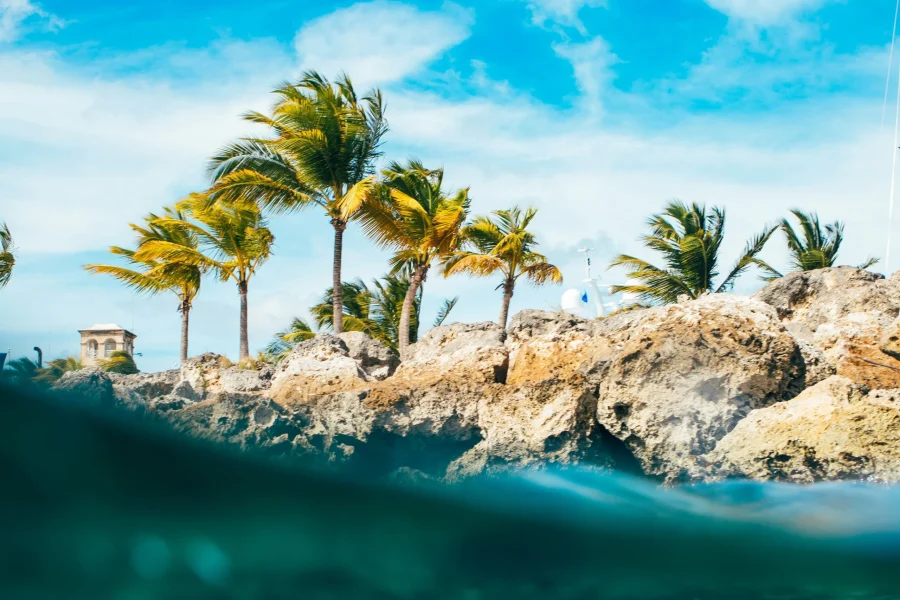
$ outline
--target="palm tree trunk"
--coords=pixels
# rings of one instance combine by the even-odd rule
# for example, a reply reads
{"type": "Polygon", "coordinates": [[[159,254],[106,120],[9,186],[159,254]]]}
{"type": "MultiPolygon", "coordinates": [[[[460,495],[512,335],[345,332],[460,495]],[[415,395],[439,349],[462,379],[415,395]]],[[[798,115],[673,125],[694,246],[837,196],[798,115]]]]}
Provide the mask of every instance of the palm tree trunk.
{"type": "Polygon", "coordinates": [[[183,301],[181,308],[182,317],[181,332],[181,338],[180,359],[182,364],[188,359],[189,327],[189,319],[190,305],[187,301],[183,301]]]}
{"type": "Polygon", "coordinates": [[[243,360],[249,357],[248,330],[247,322],[248,314],[247,296],[248,286],[246,281],[239,283],[240,305],[240,355],[239,359],[243,360]]]}
{"type": "Polygon", "coordinates": [[[343,308],[342,285],[341,273],[342,259],[342,240],[344,231],[346,228],[346,222],[340,219],[334,218],[331,222],[335,230],[333,262],[333,330],[335,334],[339,334],[343,332],[343,308]]]}
{"type": "Polygon", "coordinates": [[[407,357],[407,350],[410,343],[410,322],[412,309],[416,295],[425,278],[428,268],[427,266],[420,266],[415,271],[405,297],[402,309],[398,328],[399,346],[401,361],[407,357]]]}
{"type": "Polygon", "coordinates": [[[504,291],[503,301],[499,320],[499,324],[505,331],[507,323],[509,310],[512,297],[513,297],[515,281],[510,279],[505,282],[503,287],[504,291]]]}

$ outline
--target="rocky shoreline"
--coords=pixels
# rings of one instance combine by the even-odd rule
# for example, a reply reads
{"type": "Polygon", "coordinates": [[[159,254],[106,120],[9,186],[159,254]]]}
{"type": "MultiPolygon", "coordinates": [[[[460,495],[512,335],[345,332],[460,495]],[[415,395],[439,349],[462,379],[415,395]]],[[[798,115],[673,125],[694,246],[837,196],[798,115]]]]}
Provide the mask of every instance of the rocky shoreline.
{"type": "Polygon", "coordinates": [[[90,369],[66,374],[55,387],[75,391],[104,405],[119,405],[160,415],[187,433],[281,456],[302,455],[378,475],[458,480],[475,475],[549,466],[626,470],[669,484],[737,478],[804,483],[837,480],[900,482],[900,275],[888,279],[849,266],[787,275],[750,297],[720,294],[669,306],[628,311],[598,321],[561,314],[526,310],[515,316],[506,331],[491,323],[457,324],[432,329],[413,348],[402,365],[386,347],[362,334],[322,335],[300,344],[279,365],[247,370],[227,365],[215,354],[190,358],[179,371],[120,376],[90,369]]]}

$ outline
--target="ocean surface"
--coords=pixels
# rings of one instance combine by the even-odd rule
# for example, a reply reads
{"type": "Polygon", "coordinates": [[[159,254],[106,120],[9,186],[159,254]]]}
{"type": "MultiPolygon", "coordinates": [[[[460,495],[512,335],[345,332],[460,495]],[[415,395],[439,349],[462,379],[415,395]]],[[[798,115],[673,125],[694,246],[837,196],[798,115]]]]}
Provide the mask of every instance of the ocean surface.
{"type": "Polygon", "coordinates": [[[900,489],[852,482],[802,486],[737,482],[667,489],[627,475],[572,471],[538,471],[453,486],[387,483],[274,461],[183,438],[162,427],[107,410],[85,408],[78,402],[0,388],[0,598],[108,598],[130,600],[161,598],[442,599],[804,599],[900,599],[900,489]]]}

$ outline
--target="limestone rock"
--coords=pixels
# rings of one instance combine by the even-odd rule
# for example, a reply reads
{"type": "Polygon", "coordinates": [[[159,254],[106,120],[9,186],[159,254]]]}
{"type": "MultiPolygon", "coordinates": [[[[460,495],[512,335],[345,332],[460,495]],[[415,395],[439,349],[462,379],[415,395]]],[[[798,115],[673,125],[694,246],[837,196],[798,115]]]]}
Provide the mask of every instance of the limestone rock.
{"type": "Polygon", "coordinates": [[[880,275],[850,267],[837,267],[812,271],[791,273],[773,282],[753,296],[773,306],[786,326],[799,338],[811,342],[823,351],[828,362],[834,365],[838,374],[848,377],[860,384],[876,388],[900,388],[900,360],[891,354],[890,338],[893,334],[891,328],[900,313],[900,278],[886,279],[880,275]]]}
{"type": "Polygon", "coordinates": [[[509,369],[507,384],[518,385],[553,380],[567,380],[577,373],[584,362],[589,361],[596,352],[599,340],[602,353],[608,349],[596,335],[600,326],[598,322],[563,313],[555,313],[529,310],[518,313],[511,319],[506,342],[509,352],[509,369]]]}
{"type": "Polygon", "coordinates": [[[383,380],[392,375],[400,363],[398,355],[380,341],[373,339],[363,332],[343,332],[339,336],[347,347],[349,356],[360,363],[361,367],[370,380],[383,380]]]}
{"type": "Polygon", "coordinates": [[[180,370],[180,379],[188,385],[190,389],[185,386],[180,387],[181,393],[196,399],[202,399],[208,394],[217,393],[223,391],[219,382],[221,370],[231,366],[230,361],[224,356],[213,353],[205,353],[198,356],[191,357],[184,361],[180,370]]]}
{"type": "Polygon", "coordinates": [[[812,343],[801,339],[796,339],[805,364],[805,377],[803,382],[802,389],[797,389],[796,394],[804,389],[812,386],[836,374],[838,369],[830,362],[823,351],[818,347],[812,343]]]}
{"type": "Polygon", "coordinates": [[[116,400],[110,375],[98,367],[90,367],[76,371],[67,372],[53,385],[53,389],[66,393],[75,394],[93,404],[104,406],[112,406],[116,400]]]}
{"type": "Polygon", "coordinates": [[[711,472],[718,477],[746,477],[759,480],[772,480],[805,483],[824,481],[867,479],[873,481],[893,483],[900,482],[900,390],[865,392],[864,388],[845,377],[834,376],[806,390],[794,399],[752,412],[722,439],[708,458],[711,472]]]}
{"type": "Polygon", "coordinates": [[[154,373],[139,373],[126,375],[113,373],[106,373],[112,382],[115,396],[119,403],[135,408],[141,406],[145,406],[150,400],[171,394],[179,382],[180,376],[178,370],[170,370],[154,373]]]}
{"type": "Polygon", "coordinates": [[[194,436],[235,445],[245,449],[259,449],[272,454],[283,455],[292,452],[294,439],[302,430],[305,424],[293,412],[268,399],[250,394],[232,394],[222,393],[213,395],[208,399],[181,409],[168,412],[166,416],[180,429],[194,436]]]}
{"type": "Polygon", "coordinates": [[[880,350],[884,353],[896,359],[900,359],[900,317],[884,328],[881,341],[880,350]]]}
{"type": "Polygon", "coordinates": [[[494,323],[486,322],[471,324],[456,323],[431,329],[415,344],[410,347],[409,356],[398,368],[394,378],[415,382],[419,386],[449,377],[473,383],[505,382],[508,363],[508,352],[504,344],[505,331],[494,323]]]}
{"type": "Polygon", "coordinates": [[[447,476],[451,480],[487,473],[501,473],[510,469],[541,468],[548,466],[579,466],[583,468],[633,468],[633,464],[617,463],[615,450],[620,446],[596,421],[597,398],[584,387],[563,382],[545,382],[534,385],[512,386],[492,386],[483,396],[478,405],[478,423],[483,440],[449,466],[447,476]]]}
{"type": "Polygon", "coordinates": [[[268,365],[263,365],[258,369],[244,369],[237,367],[232,367],[221,370],[218,376],[218,383],[223,393],[239,393],[262,392],[269,389],[272,384],[272,378],[274,374],[274,368],[268,365]]]}
{"type": "Polygon", "coordinates": [[[631,327],[611,333],[605,357],[599,353],[583,369],[588,379],[596,384],[598,392],[597,421],[628,446],[641,463],[646,474],[676,482],[690,480],[702,471],[697,458],[710,451],[749,411],[784,400],[801,387],[805,378],[805,366],[798,343],[781,325],[774,310],[762,302],[725,294],[714,294],[690,302],[644,311],[631,327]]]}
{"type": "Polygon", "coordinates": [[[368,379],[358,362],[349,356],[349,351],[346,345],[340,338],[330,335],[319,335],[314,338],[297,344],[288,356],[277,366],[272,382],[271,397],[286,405],[305,404],[312,398],[333,393],[352,391],[364,387],[368,379]]]}

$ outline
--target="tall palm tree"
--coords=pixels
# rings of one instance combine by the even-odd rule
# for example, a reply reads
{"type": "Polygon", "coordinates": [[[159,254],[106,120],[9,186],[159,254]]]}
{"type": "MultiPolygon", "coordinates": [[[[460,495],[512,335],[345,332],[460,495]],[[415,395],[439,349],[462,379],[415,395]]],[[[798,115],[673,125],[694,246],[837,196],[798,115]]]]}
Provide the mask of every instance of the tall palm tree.
{"type": "MultiPolygon", "coordinates": [[[[791,258],[791,265],[794,271],[807,271],[834,266],[844,237],[844,224],[840,221],[836,221],[830,224],[822,225],[816,212],[806,213],[798,209],[789,211],[798,219],[801,237],[786,218],[780,221],[779,226],[785,237],[791,258]]],[[[870,258],[857,268],[865,269],[877,263],[879,259],[875,258],[870,258]]],[[[782,275],[774,270],[766,279],[774,279],[782,275]]]]}
{"type": "Polygon", "coordinates": [[[631,285],[612,286],[611,291],[636,294],[645,302],[666,304],[677,302],[678,296],[685,295],[693,299],[710,292],[720,293],[731,290],[737,278],[754,264],[770,274],[775,271],[757,256],[777,228],[768,226],[759,234],[749,241],[736,263],[719,285],[714,284],[718,271],[719,250],[724,238],[725,210],[716,206],[707,211],[705,206],[694,203],[689,206],[679,201],[672,201],[661,214],[653,215],[648,221],[652,234],[642,238],[646,246],[662,255],[665,267],[657,267],[641,259],[626,255],[617,256],[609,267],[623,266],[629,271],[628,277],[639,282],[631,285]]]}
{"type": "Polygon", "coordinates": [[[391,260],[391,274],[404,274],[411,282],[403,303],[399,325],[399,348],[401,359],[405,357],[410,341],[410,321],[415,299],[432,265],[446,259],[459,249],[462,228],[471,206],[467,188],[449,193],[442,188],[443,169],[428,170],[418,160],[410,160],[406,166],[395,162],[382,172],[383,181],[363,205],[361,213],[365,233],[373,239],[378,246],[395,250],[391,260]]]}
{"type": "Polygon", "coordinates": [[[6,223],[0,222],[0,289],[6,286],[9,282],[15,262],[15,250],[12,236],[6,223]]]}
{"type": "Polygon", "coordinates": [[[230,202],[252,201],[267,209],[280,212],[318,206],[324,210],[334,230],[333,279],[333,317],[335,333],[343,330],[341,275],[343,235],[349,220],[353,218],[374,183],[374,163],[381,154],[379,149],[387,127],[382,96],[377,88],[362,98],[358,97],[348,76],[344,74],[333,84],[316,72],[306,72],[296,84],[285,84],[274,92],[278,97],[270,117],[254,111],[245,115],[246,120],[268,126],[275,136],[270,139],[247,138],[227,147],[212,159],[210,167],[214,181],[211,197],[230,202]]]}
{"type": "MultiPolygon", "coordinates": [[[[193,301],[199,292],[203,268],[197,265],[174,260],[135,260],[135,251],[113,245],[109,251],[114,255],[122,257],[134,268],[100,264],[90,264],[83,266],[89,272],[111,275],[137,291],[142,293],[155,294],[165,291],[173,293],[178,299],[178,311],[182,314],[180,358],[183,363],[188,358],[189,344],[189,317],[193,301]]],[[[198,246],[198,236],[189,229],[163,222],[162,218],[184,221],[185,217],[184,212],[165,206],[163,217],[150,212],[144,219],[144,225],[129,224],[136,235],[137,248],[150,241],[164,241],[196,250],[198,246]]]]}
{"type": "Polygon", "coordinates": [[[166,240],[149,240],[140,245],[133,258],[139,261],[168,261],[190,265],[217,273],[221,281],[233,280],[237,286],[240,298],[240,360],[249,359],[249,348],[247,323],[248,309],[247,298],[249,281],[256,271],[270,257],[274,236],[268,228],[258,206],[254,204],[226,204],[212,201],[207,195],[194,194],[177,205],[191,220],[165,217],[153,221],[160,226],[180,228],[197,237],[198,246],[194,248],[166,240]]]}
{"type": "Polygon", "coordinates": [[[510,304],[518,278],[524,277],[534,285],[550,283],[558,284],[562,282],[562,275],[558,268],[548,262],[545,256],[532,249],[538,245],[533,233],[526,230],[537,213],[535,208],[528,208],[523,212],[518,206],[511,209],[494,211],[491,216],[477,218],[462,230],[463,245],[472,248],[456,252],[445,262],[444,276],[461,273],[482,277],[492,276],[496,273],[502,274],[503,280],[497,288],[504,290],[499,322],[501,327],[506,328],[510,304]]]}

